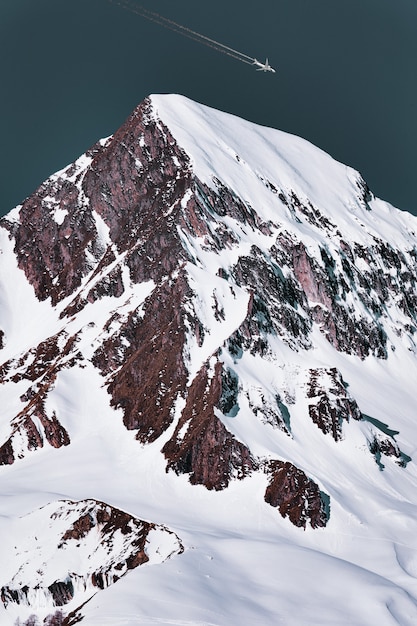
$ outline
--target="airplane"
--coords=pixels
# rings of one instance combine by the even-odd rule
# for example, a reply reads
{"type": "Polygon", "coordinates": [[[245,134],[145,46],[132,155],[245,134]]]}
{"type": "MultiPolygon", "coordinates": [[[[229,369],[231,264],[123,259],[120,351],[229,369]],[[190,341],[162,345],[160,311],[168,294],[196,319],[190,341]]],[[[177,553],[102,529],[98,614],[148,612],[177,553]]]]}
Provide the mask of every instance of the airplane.
{"type": "Polygon", "coordinates": [[[269,63],[267,57],[265,63],[263,63],[259,62],[256,58],[254,58],[253,65],[259,66],[256,71],[263,71],[265,72],[269,71],[274,73],[277,71],[271,67],[269,63]]]}

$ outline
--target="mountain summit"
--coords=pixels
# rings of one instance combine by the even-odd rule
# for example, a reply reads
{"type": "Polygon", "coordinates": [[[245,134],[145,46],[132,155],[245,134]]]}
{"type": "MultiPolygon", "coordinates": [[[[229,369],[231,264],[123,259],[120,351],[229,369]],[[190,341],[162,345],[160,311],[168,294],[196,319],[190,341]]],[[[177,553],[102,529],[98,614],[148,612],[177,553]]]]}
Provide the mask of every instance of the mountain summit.
{"type": "Polygon", "coordinates": [[[0,222],[0,414],[1,624],[52,623],[124,626],[153,623],[231,625],[415,624],[417,619],[417,504],[416,437],[414,384],[417,378],[417,219],[374,197],[361,175],[300,138],[250,123],[171,94],[146,98],[115,134],[99,142],[76,161],[51,177],[0,222]]]}

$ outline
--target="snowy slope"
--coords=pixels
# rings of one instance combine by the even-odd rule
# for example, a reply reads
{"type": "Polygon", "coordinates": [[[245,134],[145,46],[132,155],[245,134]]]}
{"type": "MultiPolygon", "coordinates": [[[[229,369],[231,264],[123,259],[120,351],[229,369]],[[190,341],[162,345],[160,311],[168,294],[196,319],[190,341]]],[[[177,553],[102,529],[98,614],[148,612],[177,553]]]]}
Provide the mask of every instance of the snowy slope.
{"type": "Polygon", "coordinates": [[[122,128],[52,178],[1,222],[0,237],[1,418],[0,423],[0,526],[4,540],[0,547],[1,624],[8,625],[34,614],[42,620],[59,606],[44,589],[73,577],[79,583],[62,605],[65,614],[75,610],[87,625],[171,624],[408,625],[417,623],[417,492],[415,406],[417,303],[417,219],[374,197],[359,174],[298,137],[260,127],[174,95],[153,96],[139,106],[122,128]],[[67,518],[72,525],[88,502],[98,502],[156,530],[144,549],[149,561],[143,566],[125,567],[134,546],[117,527],[109,528],[112,550],[105,550],[95,528],[68,551],[58,547],[69,528],[61,522],[45,533],[45,514],[68,501],[67,518]],[[94,585],[98,570],[124,573],[114,584],[94,585]],[[8,591],[27,585],[29,593],[15,601],[8,591]]]}

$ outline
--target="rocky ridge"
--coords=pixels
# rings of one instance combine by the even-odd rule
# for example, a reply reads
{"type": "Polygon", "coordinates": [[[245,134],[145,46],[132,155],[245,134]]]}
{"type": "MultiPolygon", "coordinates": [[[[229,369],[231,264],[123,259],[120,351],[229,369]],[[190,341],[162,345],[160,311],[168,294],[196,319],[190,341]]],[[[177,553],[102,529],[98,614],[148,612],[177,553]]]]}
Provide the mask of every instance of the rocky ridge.
{"type": "Polygon", "coordinates": [[[147,563],[159,563],[184,550],[177,536],[166,528],[134,518],[125,512],[100,502],[90,500],[76,502],[66,501],[54,502],[21,518],[17,523],[30,529],[23,545],[11,558],[21,565],[9,583],[1,587],[0,596],[5,608],[11,603],[30,606],[45,605],[60,607],[72,601],[74,597],[88,599],[98,591],[116,582],[130,570],[147,563]],[[66,563],[72,563],[77,571],[68,571],[66,563]],[[42,553],[42,561],[36,558],[36,552],[42,553]],[[57,580],[57,571],[62,573],[57,580]]]}

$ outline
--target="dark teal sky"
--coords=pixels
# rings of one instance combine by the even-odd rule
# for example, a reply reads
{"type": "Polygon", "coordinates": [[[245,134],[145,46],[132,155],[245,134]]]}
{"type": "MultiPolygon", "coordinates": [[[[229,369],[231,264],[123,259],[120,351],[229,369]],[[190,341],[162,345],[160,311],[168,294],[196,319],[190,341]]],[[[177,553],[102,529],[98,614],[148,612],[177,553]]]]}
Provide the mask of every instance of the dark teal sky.
{"type": "Polygon", "coordinates": [[[375,194],[417,215],[417,201],[415,197],[417,128],[417,0],[265,0],[261,3],[244,0],[212,0],[203,3],[190,0],[140,0],[144,6],[249,55],[268,60],[278,69],[275,75],[255,72],[252,68],[110,4],[107,0],[0,0],[0,68],[1,174],[0,213],[5,213],[31,193],[49,175],[71,162],[99,138],[113,133],[142,99],[151,93],[177,92],[206,104],[259,123],[304,136],[342,162],[359,169],[375,194]]]}

